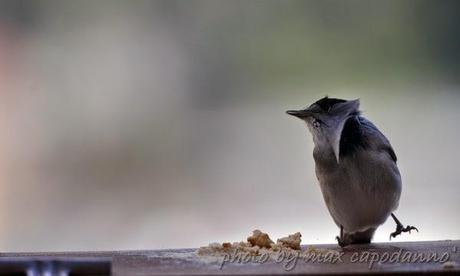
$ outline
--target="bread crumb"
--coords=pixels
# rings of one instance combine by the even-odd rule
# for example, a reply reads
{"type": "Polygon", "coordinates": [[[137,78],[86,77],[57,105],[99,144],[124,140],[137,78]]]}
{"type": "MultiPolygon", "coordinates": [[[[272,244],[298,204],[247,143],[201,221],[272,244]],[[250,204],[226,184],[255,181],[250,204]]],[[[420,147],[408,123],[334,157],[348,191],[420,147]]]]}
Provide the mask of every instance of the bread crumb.
{"type": "Polygon", "coordinates": [[[455,268],[457,264],[455,262],[451,261],[446,261],[448,262],[443,263],[443,268],[446,269],[451,269],[455,268]]]}
{"type": "Polygon", "coordinates": [[[223,247],[221,244],[217,243],[210,243],[209,245],[204,247],[200,247],[197,251],[198,254],[201,255],[212,255],[216,253],[221,252],[223,251],[223,247]]]}
{"type": "Polygon", "coordinates": [[[309,245],[307,249],[307,253],[316,253],[317,251],[317,250],[313,245],[309,245]]]}
{"type": "Polygon", "coordinates": [[[242,252],[246,252],[252,255],[260,255],[266,253],[270,254],[275,252],[284,251],[296,251],[301,249],[300,245],[301,241],[301,234],[298,232],[283,238],[278,239],[276,244],[271,240],[268,234],[258,230],[254,230],[252,235],[247,238],[247,242],[245,241],[237,242],[211,243],[207,246],[201,247],[196,251],[196,254],[210,256],[221,256],[233,250],[242,252]]]}
{"type": "Polygon", "coordinates": [[[301,241],[301,233],[299,232],[297,232],[293,234],[288,236],[289,237],[284,237],[277,240],[277,244],[281,244],[282,247],[287,247],[295,250],[299,250],[302,248],[300,247],[301,241]]]}
{"type": "Polygon", "coordinates": [[[266,233],[264,233],[259,230],[254,230],[252,236],[248,237],[247,240],[250,244],[254,246],[258,246],[261,248],[271,248],[271,245],[275,243],[270,239],[268,234],[266,233]]]}

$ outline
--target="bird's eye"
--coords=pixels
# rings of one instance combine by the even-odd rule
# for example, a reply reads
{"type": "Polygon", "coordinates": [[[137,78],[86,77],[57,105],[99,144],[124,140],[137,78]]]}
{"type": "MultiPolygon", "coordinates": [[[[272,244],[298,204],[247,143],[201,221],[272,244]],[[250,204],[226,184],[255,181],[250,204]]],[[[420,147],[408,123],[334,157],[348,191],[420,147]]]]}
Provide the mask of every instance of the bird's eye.
{"type": "Polygon", "coordinates": [[[312,125],[316,128],[319,128],[321,126],[321,122],[319,120],[315,119],[314,119],[312,124],[314,124],[312,125]]]}

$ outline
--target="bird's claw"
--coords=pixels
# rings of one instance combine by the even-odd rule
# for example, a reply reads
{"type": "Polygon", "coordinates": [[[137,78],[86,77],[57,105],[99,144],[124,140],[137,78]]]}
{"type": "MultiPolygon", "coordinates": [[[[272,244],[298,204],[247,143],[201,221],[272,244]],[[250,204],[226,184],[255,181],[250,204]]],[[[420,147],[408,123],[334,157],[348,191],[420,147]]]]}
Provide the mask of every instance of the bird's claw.
{"type": "Polygon", "coordinates": [[[410,225],[406,226],[406,227],[403,231],[403,232],[407,232],[411,233],[411,230],[417,230],[415,231],[419,232],[417,228],[413,226],[409,226],[410,225]]]}
{"type": "Polygon", "coordinates": [[[342,224],[340,227],[340,236],[336,236],[336,240],[338,241],[338,245],[343,248],[345,246],[346,246],[344,239],[343,228],[342,224]]]}
{"type": "Polygon", "coordinates": [[[345,245],[344,241],[338,236],[336,236],[336,240],[338,241],[338,245],[341,247],[344,247],[345,245]]]}
{"type": "Polygon", "coordinates": [[[394,238],[404,232],[408,232],[411,233],[411,230],[417,230],[415,231],[419,232],[417,228],[413,226],[407,225],[409,226],[404,227],[401,225],[397,224],[396,231],[390,234],[390,241],[392,237],[393,238],[394,238]]]}

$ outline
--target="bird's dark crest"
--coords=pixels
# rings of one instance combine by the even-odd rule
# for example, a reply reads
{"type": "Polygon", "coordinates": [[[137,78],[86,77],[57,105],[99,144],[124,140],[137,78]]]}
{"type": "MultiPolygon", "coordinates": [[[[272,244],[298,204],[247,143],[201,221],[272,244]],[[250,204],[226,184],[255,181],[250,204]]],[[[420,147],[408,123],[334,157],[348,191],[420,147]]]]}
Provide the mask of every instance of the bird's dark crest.
{"type": "Polygon", "coordinates": [[[325,112],[328,112],[335,104],[340,103],[346,102],[346,100],[334,98],[328,98],[328,96],[325,97],[321,99],[314,103],[317,105],[325,112]]]}

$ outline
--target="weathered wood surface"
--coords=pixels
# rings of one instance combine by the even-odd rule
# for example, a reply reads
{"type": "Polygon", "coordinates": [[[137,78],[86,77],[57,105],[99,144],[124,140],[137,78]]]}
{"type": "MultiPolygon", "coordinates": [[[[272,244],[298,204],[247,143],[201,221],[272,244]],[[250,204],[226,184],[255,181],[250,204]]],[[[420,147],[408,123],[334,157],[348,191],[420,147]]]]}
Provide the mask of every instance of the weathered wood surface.
{"type": "MultiPolygon", "coordinates": [[[[34,253],[0,253],[0,259],[15,257],[30,257],[34,258],[47,257],[108,257],[112,258],[112,275],[168,275],[191,274],[198,275],[273,274],[296,275],[303,274],[307,275],[320,274],[416,274],[424,273],[429,274],[460,274],[460,240],[447,240],[445,241],[417,242],[397,242],[350,246],[344,249],[340,249],[335,245],[314,245],[319,251],[323,252],[327,249],[335,250],[342,253],[341,258],[334,263],[329,262],[307,261],[300,258],[293,269],[288,271],[285,269],[286,261],[278,263],[273,259],[264,263],[226,263],[221,270],[222,258],[214,258],[203,257],[195,254],[195,249],[182,249],[139,251],[89,252],[34,253]],[[392,254],[396,256],[399,251],[403,254],[425,254],[425,256],[434,256],[428,254],[436,254],[439,259],[443,256],[441,261],[419,262],[412,262],[402,261],[403,256],[399,256],[399,261],[395,262],[388,261],[381,263],[377,260],[371,263],[370,256],[377,256],[381,258],[392,254]],[[367,261],[352,260],[354,255],[358,257],[369,255],[367,261]],[[448,260],[445,259],[448,253],[448,260]]],[[[303,250],[307,251],[308,246],[303,246],[303,250]]]]}

